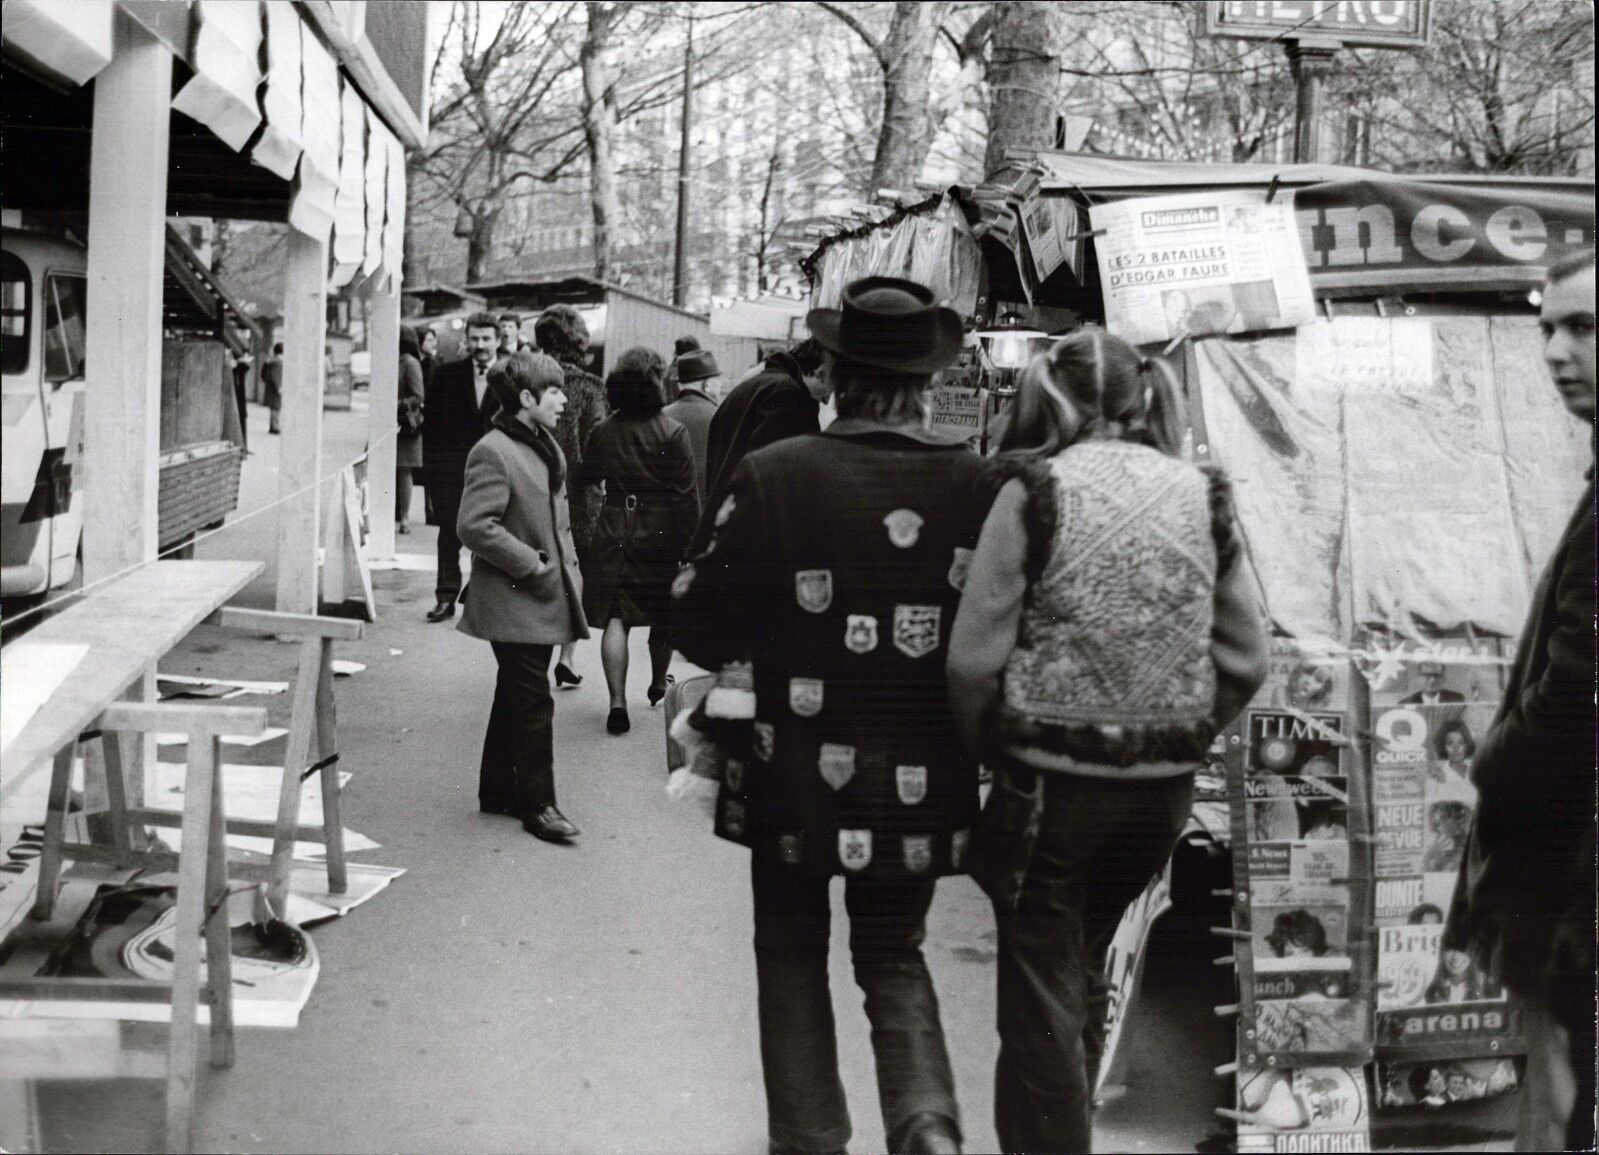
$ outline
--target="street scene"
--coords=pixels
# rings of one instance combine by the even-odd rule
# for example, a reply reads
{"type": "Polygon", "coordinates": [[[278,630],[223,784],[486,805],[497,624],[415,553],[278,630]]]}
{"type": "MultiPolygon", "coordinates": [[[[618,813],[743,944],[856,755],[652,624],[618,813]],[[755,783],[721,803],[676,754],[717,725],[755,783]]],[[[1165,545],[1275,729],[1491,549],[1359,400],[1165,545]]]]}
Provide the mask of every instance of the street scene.
{"type": "Polygon", "coordinates": [[[1028,2],[9,0],[0,14],[4,435],[0,584],[0,1151],[1012,1152],[1593,1150],[1595,1124],[1594,12],[1575,0],[1028,2]]]}

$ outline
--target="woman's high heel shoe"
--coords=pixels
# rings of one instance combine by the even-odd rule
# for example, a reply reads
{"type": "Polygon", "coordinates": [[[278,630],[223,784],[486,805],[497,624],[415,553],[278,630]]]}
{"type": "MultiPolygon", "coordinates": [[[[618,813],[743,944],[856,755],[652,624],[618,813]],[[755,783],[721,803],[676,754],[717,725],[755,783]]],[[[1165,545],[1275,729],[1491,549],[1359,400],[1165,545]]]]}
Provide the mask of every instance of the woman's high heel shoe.
{"type": "Polygon", "coordinates": [[[657,706],[666,694],[666,686],[675,683],[675,676],[668,674],[664,685],[657,686],[653,684],[647,688],[648,703],[652,707],[657,706]]]}
{"type": "Polygon", "coordinates": [[[554,678],[558,688],[575,687],[581,684],[583,679],[563,663],[557,662],[554,666],[554,678]]]}

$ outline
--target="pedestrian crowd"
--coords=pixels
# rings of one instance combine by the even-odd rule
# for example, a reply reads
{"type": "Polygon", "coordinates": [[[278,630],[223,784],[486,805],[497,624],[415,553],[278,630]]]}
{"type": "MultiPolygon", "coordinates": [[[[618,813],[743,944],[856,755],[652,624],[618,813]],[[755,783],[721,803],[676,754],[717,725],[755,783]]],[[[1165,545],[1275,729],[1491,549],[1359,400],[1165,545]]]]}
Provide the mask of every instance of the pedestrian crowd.
{"type": "MultiPolygon", "coordinates": [[[[1250,581],[1227,478],[1184,458],[1182,398],[1163,363],[1092,324],[1065,334],[1023,371],[995,454],[986,458],[930,427],[928,387],[961,354],[962,322],[917,282],[872,276],[848,285],[838,308],[811,310],[808,337],[725,390],[714,355],[683,338],[670,362],[647,348],[623,351],[602,383],[586,369],[589,337],[576,310],[558,305],[539,315],[526,345],[518,316],[477,313],[466,320],[467,358],[435,366],[423,332],[401,337],[401,477],[418,470],[439,535],[436,604],[429,615],[490,643],[499,669],[480,765],[480,808],[516,817],[539,839],[568,843],[579,831],[557,806],[551,683],[577,685],[571,648],[596,630],[609,697],[608,732],[628,731],[628,632],[649,629],[649,705],[667,699],[674,651],[710,672],[710,691],[676,718],[673,734],[715,756],[715,834],[749,848],[761,1054],[772,1152],[842,1152],[852,1134],[838,1067],[828,972],[830,878],[843,875],[853,973],[866,1001],[887,1142],[894,1152],[959,1151],[962,1122],[935,989],[921,950],[938,877],[970,873],[993,902],[998,932],[995,1127],[1004,1151],[1089,1151],[1106,1005],[1105,954],[1123,911],[1167,860],[1191,811],[1196,767],[1265,679],[1268,627],[1250,581]],[[471,582],[463,589],[460,547],[472,551],[471,582]],[[838,416],[823,430],[819,408],[831,398],[838,416]]],[[[1446,938],[1529,1002],[1538,1021],[1522,1124],[1544,1145],[1593,1144],[1594,510],[1590,484],[1538,590],[1497,722],[1476,748],[1473,772],[1481,797],[1446,938]]],[[[1594,276],[1592,252],[1552,269],[1542,303],[1546,361],[1571,412],[1594,421],[1594,276]]],[[[412,496],[402,484],[397,513],[402,533],[412,496]]]]}

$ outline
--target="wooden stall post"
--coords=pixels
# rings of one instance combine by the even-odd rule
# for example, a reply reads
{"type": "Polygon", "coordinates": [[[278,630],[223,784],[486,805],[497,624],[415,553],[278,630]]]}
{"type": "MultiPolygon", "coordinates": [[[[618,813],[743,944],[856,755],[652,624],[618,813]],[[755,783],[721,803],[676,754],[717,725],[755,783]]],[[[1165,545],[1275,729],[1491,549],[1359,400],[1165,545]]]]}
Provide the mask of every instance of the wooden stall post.
{"type": "Polygon", "coordinates": [[[367,334],[370,361],[369,462],[367,478],[370,515],[370,557],[374,560],[392,560],[396,553],[394,508],[396,481],[396,430],[398,399],[398,347],[400,320],[400,287],[392,282],[370,294],[367,334]]]}
{"type": "Polygon", "coordinates": [[[291,229],[288,234],[285,276],[281,440],[279,495],[283,502],[279,516],[276,607],[280,612],[314,613],[317,607],[321,459],[328,262],[327,242],[291,229]]]}
{"type": "MultiPolygon", "coordinates": [[[[172,58],[167,48],[120,11],[115,16],[113,60],[95,78],[90,160],[86,340],[90,379],[84,400],[83,580],[86,585],[155,558],[157,552],[164,270],[172,58]]],[[[155,754],[152,740],[128,742],[124,766],[134,806],[143,803],[144,766],[155,754]]],[[[99,746],[86,753],[86,804],[92,812],[108,803],[104,763],[99,746]]],[[[157,694],[153,664],[127,696],[152,702],[157,694]]]]}

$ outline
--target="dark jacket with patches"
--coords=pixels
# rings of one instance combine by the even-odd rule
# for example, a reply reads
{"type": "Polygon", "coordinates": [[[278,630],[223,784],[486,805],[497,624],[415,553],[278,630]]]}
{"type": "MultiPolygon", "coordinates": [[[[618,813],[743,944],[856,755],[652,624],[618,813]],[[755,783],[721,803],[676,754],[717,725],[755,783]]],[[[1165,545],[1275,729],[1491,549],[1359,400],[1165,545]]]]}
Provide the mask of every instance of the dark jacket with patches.
{"type": "Polygon", "coordinates": [[[944,658],[962,579],[996,486],[983,459],[937,435],[893,429],[859,419],[840,419],[824,433],[791,438],[745,457],[718,505],[705,511],[711,538],[674,584],[674,640],[689,659],[714,670],[731,661],[753,661],[757,720],[747,749],[729,750],[731,767],[717,803],[716,833],[810,873],[854,873],[886,880],[961,871],[968,830],[978,811],[977,767],[956,736],[947,701],[944,658]]]}
{"type": "Polygon", "coordinates": [[[1595,525],[1594,492],[1591,480],[1542,578],[1509,675],[1499,714],[1477,750],[1472,772],[1480,797],[1444,945],[1467,950],[1515,993],[1550,1005],[1575,1030],[1593,1029],[1595,887],[1595,525]]]}
{"type": "Polygon", "coordinates": [[[704,477],[704,515],[693,537],[691,553],[701,550],[713,527],[710,520],[728,490],[735,471],[747,454],[785,439],[819,431],[819,406],[804,383],[797,360],[785,351],[769,356],[761,371],[737,385],[722,401],[708,424],[702,470],[704,477]]]}

